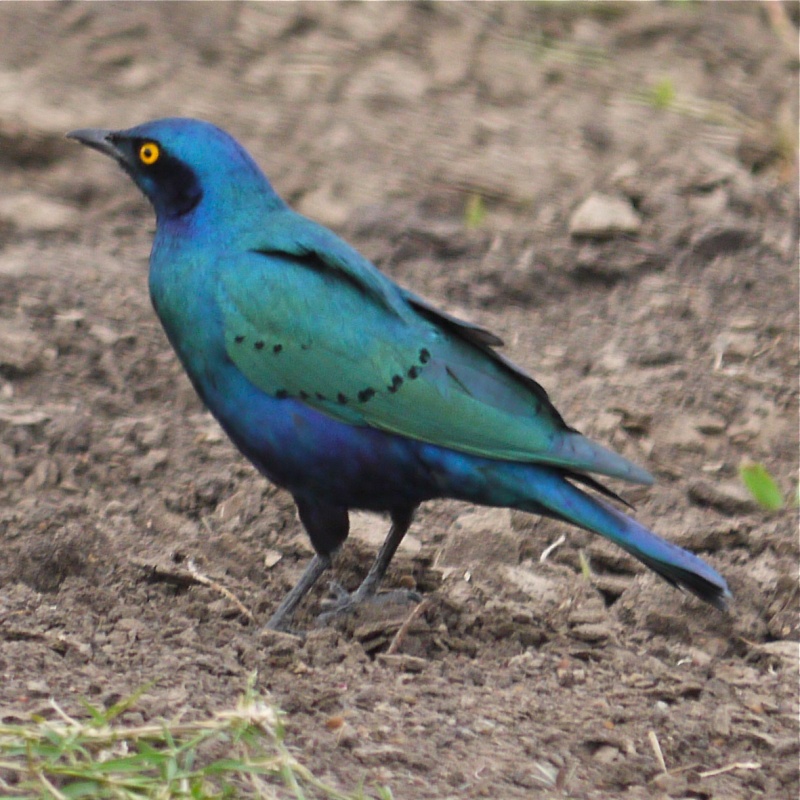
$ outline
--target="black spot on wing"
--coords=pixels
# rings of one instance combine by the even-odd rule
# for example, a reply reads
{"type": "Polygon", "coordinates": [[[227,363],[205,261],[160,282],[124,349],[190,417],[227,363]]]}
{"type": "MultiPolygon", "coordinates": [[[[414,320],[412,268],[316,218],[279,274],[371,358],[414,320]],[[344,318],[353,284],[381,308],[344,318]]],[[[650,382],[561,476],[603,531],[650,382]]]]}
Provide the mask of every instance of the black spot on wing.
{"type": "Polygon", "coordinates": [[[259,340],[254,343],[254,348],[257,350],[261,350],[264,348],[265,344],[263,341],[259,340]]]}
{"type": "Polygon", "coordinates": [[[348,403],[348,399],[346,395],[341,392],[337,394],[337,402],[340,404],[344,405],[348,403]]]}
{"type": "Polygon", "coordinates": [[[244,341],[245,337],[242,335],[236,335],[234,338],[235,343],[240,344],[244,341]]]}
{"type": "Polygon", "coordinates": [[[403,378],[399,375],[395,374],[392,378],[391,385],[387,386],[387,390],[391,393],[395,393],[403,383],[403,378]]]}
{"type": "Polygon", "coordinates": [[[289,395],[288,391],[284,389],[280,389],[276,391],[275,395],[277,399],[286,399],[290,396],[289,395]]]}
{"type": "Polygon", "coordinates": [[[277,354],[281,352],[283,348],[284,347],[280,344],[275,344],[272,349],[273,353],[277,354]]]}
{"type": "Polygon", "coordinates": [[[376,394],[376,390],[370,387],[368,387],[358,392],[357,398],[361,403],[366,402],[372,398],[376,394]]]}
{"type": "Polygon", "coordinates": [[[559,412],[552,404],[546,391],[538,382],[519,367],[493,349],[503,345],[502,340],[484,328],[459,319],[435,307],[427,301],[408,292],[404,292],[405,299],[420,315],[436,326],[474,346],[490,358],[510,377],[532,394],[540,403],[540,409],[546,409],[556,424],[562,426],[566,430],[575,430],[566,424],[559,412]]]}

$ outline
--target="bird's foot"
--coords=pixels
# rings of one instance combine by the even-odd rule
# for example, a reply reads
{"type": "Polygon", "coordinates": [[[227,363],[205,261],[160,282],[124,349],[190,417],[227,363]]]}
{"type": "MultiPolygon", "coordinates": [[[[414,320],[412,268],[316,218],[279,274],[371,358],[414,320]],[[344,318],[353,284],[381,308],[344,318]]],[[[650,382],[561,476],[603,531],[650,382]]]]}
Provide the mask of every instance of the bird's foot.
{"type": "Polygon", "coordinates": [[[354,592],[350,593],[337,582],[332,582],[329,586],[332,597],[323,602],[324,611],[316,617],[316,627],[324,627],[337,619],[351,614],[360,607],[367,606],[406,605],[412,603],[419,603],[423,598],[415,591],[400,589],[390,590],[378,593],[367,591],[362,591],[363,586],[354,592]]]}

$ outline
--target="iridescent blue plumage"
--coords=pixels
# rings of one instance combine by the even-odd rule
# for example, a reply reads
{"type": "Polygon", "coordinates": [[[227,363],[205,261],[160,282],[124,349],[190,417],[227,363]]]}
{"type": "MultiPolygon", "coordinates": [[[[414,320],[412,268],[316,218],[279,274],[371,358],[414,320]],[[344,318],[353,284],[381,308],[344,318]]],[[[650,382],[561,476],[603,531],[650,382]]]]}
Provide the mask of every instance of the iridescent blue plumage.
{"type": "Polygon", "coordinates": [[[450,317],[390,280],[332,232],[288,209],[242,146],[218,128],[197,120],[165,119],[120,132],[84,130],[69,136],[116,159],[151,201],[158,216],[149,277],[152,301],[169,339],[200,396],[239,449],[271,480],[291,492],[318,555],[268,624],[282,628],[347,536],[349,508],[389,512],[393,524],[385,545],[354,599],[360,601],[374,592],[416,509],[424,500],[446,497],[544,514],[597,532],[618,544],[669,581],[722,608],[730,594],[724,579],[697,557],[661,539],[611,505],[575,485],[580,483],[614,497],[589,475],[595,474],[650,484],[648,473],[568,427],[536,381],[494,351],[502,342],[486,330],[450,317]]]}

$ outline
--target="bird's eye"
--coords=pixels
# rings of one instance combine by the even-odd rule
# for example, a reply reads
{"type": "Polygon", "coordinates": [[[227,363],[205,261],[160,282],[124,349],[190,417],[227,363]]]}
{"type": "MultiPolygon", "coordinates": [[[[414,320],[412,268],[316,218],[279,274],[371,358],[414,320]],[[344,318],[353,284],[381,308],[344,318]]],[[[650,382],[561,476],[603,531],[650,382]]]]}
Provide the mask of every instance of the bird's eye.
{"type": "Polygon", "coordinates": [[[149,166],[155,163],[158,159],[160,155],[160,147],[154,142],[147,142],[142,145],[139,150],[139,157],[141,162],[146,165],[149,166]]]}

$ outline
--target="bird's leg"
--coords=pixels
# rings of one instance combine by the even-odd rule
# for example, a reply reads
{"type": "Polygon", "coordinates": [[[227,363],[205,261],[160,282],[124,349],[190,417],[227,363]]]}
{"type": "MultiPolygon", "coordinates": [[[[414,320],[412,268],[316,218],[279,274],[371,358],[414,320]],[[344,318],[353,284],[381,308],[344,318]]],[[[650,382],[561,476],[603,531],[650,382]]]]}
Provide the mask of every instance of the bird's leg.
{"type": "Polygon", "coordinates": [[[393,512],[391,516],[392,522],[391,528],[368,573],[358,588],[353,594],[352,601],[356,603],[374,595],[378,588],[398,547],[410,527],[413,517],[414,509],[398,512],[393,512]]]}
{"type": "Polygon", "coordinates": [[[316,554],[306,568],[298,582],[288,593],[267,623],[266,628],[273,630],[283,631],[287,630],[287,625],[298,605],[323,573],[331,564],[331,556],[327,554],[316,554]]]}
{"type": "Polygon", "coordinates": [[[294,498],[301,522],[308,533],[316,553],[296,584],[286,596],[268,622],[266,628],[276,630],[286,630],[292,615],[299,604],[325,570],[329,568],[333,557],[348,535],[349,527],[349,516],[346,508],[330,505],[312,496],[296,495],[294,498]]]}
{"type": "MultiPolygon", "coordinates": [[[[354,593],[348,593],[336,583],[331,588],[337,596],[333,608],[317,617],[317,624],[325,624],[336,616],[350,611],[358,604],[375,596],[378,588],[399,545],[409,529],[415,509],[391,513],[392,526],[367,575],[354,593]]],[[[420,597],[417,593],[406,590],[397,590],[379,595],[381,600],[419,601],[420,597]]]]}

